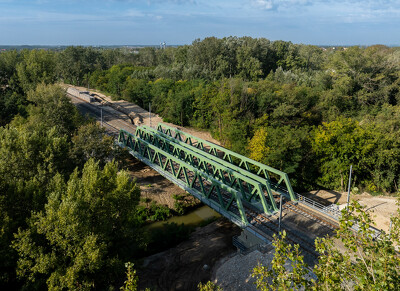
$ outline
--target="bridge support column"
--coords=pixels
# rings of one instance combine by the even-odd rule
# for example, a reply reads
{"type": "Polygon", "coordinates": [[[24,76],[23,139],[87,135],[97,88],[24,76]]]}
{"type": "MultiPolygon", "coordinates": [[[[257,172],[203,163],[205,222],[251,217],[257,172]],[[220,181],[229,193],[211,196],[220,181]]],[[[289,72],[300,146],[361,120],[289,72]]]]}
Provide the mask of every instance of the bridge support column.
{"type": "Polygon", "coordinates": [[[272,249],[273,247],[271,242],[264,237],[259,234],[249,227],[243,229],[240,235],[241,236],[235,236],[233,239],[233,245],[237,247],[239,252],[246,254],[252,251],[257,250],[258,250],[264,253],[272,249]]]}

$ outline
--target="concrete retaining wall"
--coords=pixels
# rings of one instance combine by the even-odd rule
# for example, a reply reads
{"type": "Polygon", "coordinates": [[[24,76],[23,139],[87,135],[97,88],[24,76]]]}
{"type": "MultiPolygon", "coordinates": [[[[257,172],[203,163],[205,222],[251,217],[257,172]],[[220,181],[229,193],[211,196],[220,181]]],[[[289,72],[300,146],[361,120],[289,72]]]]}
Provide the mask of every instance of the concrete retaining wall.
{"type": "Polygon", "coordinates": [[[95,98],[93,96],[89,95],[89,92],[83,92],[78,90],[78,89],[71,87],[70,86],[67,90],[67,94],[68,93],[74,96],[90,103],[95,102],[95,98]]]}

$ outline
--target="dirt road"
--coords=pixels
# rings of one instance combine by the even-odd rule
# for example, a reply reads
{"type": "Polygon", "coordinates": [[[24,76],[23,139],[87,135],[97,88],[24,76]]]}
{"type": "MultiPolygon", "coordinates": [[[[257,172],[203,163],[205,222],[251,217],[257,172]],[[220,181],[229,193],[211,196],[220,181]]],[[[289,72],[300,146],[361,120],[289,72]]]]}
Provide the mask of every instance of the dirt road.
{"type": "MultiPolygon", "coordinates": [[[[365,206],[367,211],[370,212],[375,222],[375,227],[383,230],[387,232],[389,229],[390,221],[390,217],[397,212],[398,208],[397,202],[397,198],[392,196],[373,196],[365,192],[361,194],[351,194],[350,199],[353,200],[359,201],[361,205],[365,206]]],[[[339,204],[339,208],[341,209],[346,206],[347,202],[347,192],[328,191],[322,190],[317,190],[306,193],[308,198],[309,197],[317,201],[323,202],[325,205],[330,203],[334,203],[339,204]]]]}

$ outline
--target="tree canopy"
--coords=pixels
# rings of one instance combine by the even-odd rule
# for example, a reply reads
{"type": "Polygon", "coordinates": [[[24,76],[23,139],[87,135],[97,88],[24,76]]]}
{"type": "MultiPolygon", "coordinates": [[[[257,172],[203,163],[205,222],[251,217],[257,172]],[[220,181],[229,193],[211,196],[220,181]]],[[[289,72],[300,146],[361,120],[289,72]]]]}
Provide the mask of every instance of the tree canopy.
{"type": "MultiPolygon", "coordinates": [[[[51,84],[62,82],[98,89],[117,99],[123,98],[147,109],[148,105],[166,121],[209,131],[226,147],[288,173],[294,187],[298,191],[325,187],[340,190],[346,188],[349,166],[354,165],[354,186],[370,192],[387,193],[399,192],[400,170],[400,49],[386,46],[325,48],[250,37],[209,37],[184,46],[161,48],[116,48],[70,47],[61,51],[41,50],[0,51],[0,287],[19,289],[23,285],[28,289],[101,289],[122,285],[123,267],[137,247],[144,249],[151,239],[145,235],[138,237],[140,226],[148,219],[163,219],[170,215],[169,209],[153,204],[148,207],[138,204],[138,189],[117,166],[118,152],[102,129],[79,114],[60,87],[51,84]]],[[[326,256],[316,273],[326,286],[316,284],[320,288],[337,287],[345,281],[389,290],[397,281],[398,273],[370,273],[371,269],[381,270],[398,262],[387,239],[356,246],[356,251],[369,251],[364,257],[370,265],[362,269],[363,262],[355,262],[357,272],[341,278],[343,268],[350,266],[346,258],[335,252],[328,241],[320,240],[318,246],[326,256]]],[[[296,251],[280,243],[283,252],[296,258],[296,251]]],[[[339,238],[358,245],[343,229],[339,238]]],[[[346,220],[358,219],[368,224],[368,218],[361,216],[346,220]]],[[[275,269],[274,273],[285,275],[282,270],[275,269]]],[[[368,235],[360,233],[360,242],[368,235]]],[[[299,285],[304,284],[297,273],[299,285]]]]}

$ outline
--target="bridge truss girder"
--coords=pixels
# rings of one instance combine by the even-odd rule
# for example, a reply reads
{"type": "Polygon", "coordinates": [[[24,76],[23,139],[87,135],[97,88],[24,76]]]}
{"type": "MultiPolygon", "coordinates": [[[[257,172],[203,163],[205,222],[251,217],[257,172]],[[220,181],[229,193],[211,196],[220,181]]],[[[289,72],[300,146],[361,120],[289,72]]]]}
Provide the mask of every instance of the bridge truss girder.
{"type": "Polygon", "coordinates": [[[236,190],[226,185],[220,181],[190,165],[185,162],[142,139],[123,130],[120,130],[118,141],[121,146],[129,149],[131,154],[148,165],[173,182],[196,197],[203,202],[238,225],[243,228],[249,224],[246,215],[242,202],[241,194],[236,190]]]}
{"type": "Polygon", "coordinates": [[[248,158],[229,150],[223,147],[181,131],[179,129],[163,124],[159,123],[156,130],[193,147],[201,150],[218,158],[242,169],[247,173],[246,175],[254,174],[265,179],[267,184],[269,184],[272,190],[278,194],[286,196],[293,201],[297,200],[289,179],[287,173],[281,171],[248,158]],[[278,179],[276,183],[272,182],[271,176],[278,179]]]}
{"type": "Polygon", "coordinates": [[[257,208],[262,212],[269,214],[278,210],[269,184],[264,178],[250,173],[244,173],[244,170],[197,148],[180,141],[152,128],[146,126],[142,126],[137,128],[135,135],[139,137],[177,157],[200,170],[205,172],[222,182],[228,186],[233,188],[241,193],[244,200],[257,208]]]}

